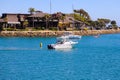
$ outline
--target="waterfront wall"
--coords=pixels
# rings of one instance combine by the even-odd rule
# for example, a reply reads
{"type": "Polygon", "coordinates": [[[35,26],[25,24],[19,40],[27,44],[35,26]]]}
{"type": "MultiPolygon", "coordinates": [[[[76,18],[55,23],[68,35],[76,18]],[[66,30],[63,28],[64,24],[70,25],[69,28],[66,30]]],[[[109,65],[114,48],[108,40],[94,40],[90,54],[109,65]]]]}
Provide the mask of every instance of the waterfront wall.
{"type": "Polygon", "coordinates": [[[56,36],[60,36],[64,34],[64,32],[71,32],[75,34],[84,36],[89,35],[105,34],[111,34],[116,33],[120,33],[120,29],[116,30],[112,29],[110,30],[88,30],[74,31],[1,31],[0,34],[1,37],[47,37],[56,36]]]}

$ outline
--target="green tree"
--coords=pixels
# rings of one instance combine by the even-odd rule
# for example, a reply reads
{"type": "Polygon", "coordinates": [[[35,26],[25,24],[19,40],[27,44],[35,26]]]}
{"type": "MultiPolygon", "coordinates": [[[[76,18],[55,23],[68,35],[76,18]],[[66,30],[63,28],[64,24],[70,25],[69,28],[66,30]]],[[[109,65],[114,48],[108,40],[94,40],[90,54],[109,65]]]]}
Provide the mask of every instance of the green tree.
{"type": "Polygon", "coordinates": [[[110,19],[98,18],[97,22],[98,21],[100,23],[99,26],[104,29],[106,28],[106,25],[110,23],[110,19]]]}
{"type": "Polygon", "coordinates": [[[74,14],[74,18],[77,20],[84,22],[85,22],[85,18],[81,16],[78,14],[74,14]]]}
{"type": "Polygon", "coordinates": [[[85,21],[90,20],[91,20],[90,16],[89,16],[88,12],[87,12],[83,9],[79,9],[81,10],[74,10],[74,12],[80,14],[80,16],[82,19],[83,17],[85,21]]]}
{"type": "Polygon", "coordinates": [[[110,19],[98,18],[98,21],[103,22],[106,24],[110,23],[110,19]]]}
{"type": "Polygon", "coordinates": [[[74,10],[75,14],[74,12],[74,17],[75,19],[80,21],[83,22],[83,25],[86,25],[84,26],[89,25],[91,24],[89,22],[91,19],[89,15],[88,12],[87,12],[83,9],[79,9],[81,10],[74,10]]]}
{"type": "Polygon", "coordinates": [[[46,14],[44,18],[45,18],[46,25],[46,29],[48,29],[48,24],[50,19],[50,15],[48,14],[46,14]]]}
{"type": "Polygon", "coordinates": [[[112,25],[116,25],[116,21],[114,20],[112,21],[111,22],[112,25]]]}
{"type": "Polygon", "coordinates": [[[115,24],[117,24],[115,20],[114,20],[110,22],[112,23],[111,24],[113,29],[117,29],[119,27],[115,24]]]}
{"type": "Polygon", "coordinates": [[[28,12],[30,12],[30,14],[34,14],[35,10],[35,8],[29,8],[28,12]]]}
{"type": "Polygon", "coordinates": [[[103,29],[104,27],[105,29],[106,25],[104,21],[104,20],[99,19],[97,20],[98,24],[97,26],[99,26],[99,28],[103,29]]]}
{"type": "Polygon", "coordinates": [[[101,23],[98,21],[94,21],[90,20],[91,21],[88,21],[90,27],[91,25],[91,29],[97,29],[97,30],[101,29],[101,23]]]}
{"type": "MultiPolygon", "coordinates": [[[[33,7],[29,8],[28,12],[30,12],[30,14],[34,14],[35,10],[35,8],[31,8],[33,7]]],[[[32,20],[33,20],[33,28],[34,26],[34,16],[32,20]]]]}

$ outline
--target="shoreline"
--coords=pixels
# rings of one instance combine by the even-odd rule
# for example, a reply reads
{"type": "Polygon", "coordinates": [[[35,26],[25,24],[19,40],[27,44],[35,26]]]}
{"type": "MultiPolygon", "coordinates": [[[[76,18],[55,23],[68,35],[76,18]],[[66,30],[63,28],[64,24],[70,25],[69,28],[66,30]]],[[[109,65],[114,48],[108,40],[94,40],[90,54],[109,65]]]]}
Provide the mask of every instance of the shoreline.
{"type": "Polygon", "coordinates": [[[84,36],[94,35],[101,34],[111,34],[120,33],[120,29],[114,30],[116,29],[112,29],[108,30],[87,30],[73,31],[1,31],[0,33],[0,37],[46,37],[59,36],[63,35],[64,32],[72,32],[74,34],[84,36]]]}

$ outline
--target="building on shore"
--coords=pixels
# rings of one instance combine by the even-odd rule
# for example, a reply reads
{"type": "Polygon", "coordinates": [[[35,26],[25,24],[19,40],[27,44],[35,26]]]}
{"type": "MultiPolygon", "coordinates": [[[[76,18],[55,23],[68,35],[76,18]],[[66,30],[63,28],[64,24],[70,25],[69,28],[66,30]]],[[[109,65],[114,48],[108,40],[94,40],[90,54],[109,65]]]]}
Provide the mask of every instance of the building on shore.
{"type": "Polygon", "coordinates": [[[2,26],[4,28],[15,28],[22,29],[23,27],[22,28],[23,25],[24,20],[25,22],[25,17],[26,17],[30,14],[26,14],[14,13],[3,13],[1,18],[4,22],[2,26]]]}
{"type": "Polygon", "coordinates": [[[29,27],[39,29],[51,29],[53,28],[61,30],[68,30],[79,29],[81,24],[83,24],[79,21],[75,20],[73,16],[69,16],[60,12],[52,14],[44,13],[41,11],[37,11],[33,14],[29,14],[13,13],[3,13],[0,19],[0,26],[1,28],[5,28],[20,29],[26,29],[24,28],[29,27]]]}

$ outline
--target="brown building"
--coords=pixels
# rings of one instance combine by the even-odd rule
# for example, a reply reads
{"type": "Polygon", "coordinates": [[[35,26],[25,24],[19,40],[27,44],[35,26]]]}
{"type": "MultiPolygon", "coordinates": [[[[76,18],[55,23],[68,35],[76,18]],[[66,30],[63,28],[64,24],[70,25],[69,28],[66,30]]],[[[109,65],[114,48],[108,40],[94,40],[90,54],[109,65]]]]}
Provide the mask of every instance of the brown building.
{"type": "Polygon", "coordinates": [[[65,16],[64,19],[59,21],[59,24],[62,24],[59,26],[63,29],[68,30],[79,29],[82,22],[79,21],[74,19],[73,17],[69,16],[65,16]]]}
{"type": "Polygon", "coordinates": [[[28,27],[40,28],[49,29],[54,28],[58,29],[58,28],[62,30],[72,29],[76,29],[74,28],[78,29],[80,28],[81,22],[76,20],[71,16],[69,16],[59,12],[59,13],[52,14],[44,13],[41,11],[37,11],[33,14],[28,14],[12,13],[3,13],[1,18],[0,19],[0,23],[3,25],[0,25],[1,27],[6,28],[10,28],[21,29],[25,29],[23,28],[28,27]],[[61,17],[64,17],[62,20],[61,17]]]}
{"type": "Polygon", "coordinates": [[[22,14],[8,13],[3,13],[1,18],[4,20],[5,24],[5,26],[3,27],[8,28],[22,28],[22,25],[25,20],[25,17],[29,16],[29,14],[22,14]]]}
{"type": "Polygon", "coordinates": [[[38,28],[39,27],[43,27],[49,29],[51,27],[57,27],[58,23],[58,20],[54,18],[51,17],[50,14],[46,13],[41,12],[43,11],[38,11],[36,12],[34,13],[36,14],[33,14],[27,17],[28,23],[29,21],[29,26],[32,27],[38,28]]]}

